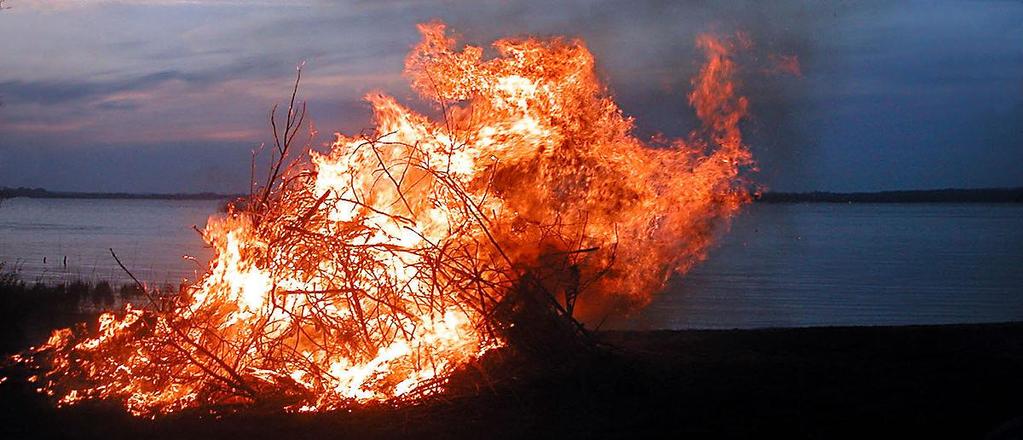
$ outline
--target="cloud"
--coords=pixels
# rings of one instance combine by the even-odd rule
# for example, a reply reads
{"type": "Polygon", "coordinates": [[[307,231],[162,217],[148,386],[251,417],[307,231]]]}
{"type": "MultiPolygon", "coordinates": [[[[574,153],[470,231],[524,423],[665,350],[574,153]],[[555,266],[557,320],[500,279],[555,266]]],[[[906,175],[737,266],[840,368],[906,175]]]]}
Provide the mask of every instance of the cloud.
{"type": "Polygon", "coordinates": [[[146,6],[235,6],[242,7],[263,6],[283,7],[294,6],[308,6],[317,3],[311,0],[8,0],[9,6],[13,8],[23,8],[31,10],[54,11],[62,11],[102,6],[115,5],[146,6]]]}
{"type": "MultiPolygon", "coordinates": [[[[746,127],[762,169],[759,177],[772,188],[793,190],[865,187],[883,176],[903,176],[911,166],[868,162],[868,155],[914,156],[920,169],[944,169],[946,175],[981,175],[996,144],[1004,163],[1019,163],[1020,153],[1019,110],[1004,117],[1002,108],[1023,108],[1020,51],[1022,4],[937,2],[928,8],[879,2],[854,3],[789,1],[766,3],[749,0],[616,2],[599,0],[566,2],[483,0],[389,1],[265,0],[9,0],[14,9],[0,14],[0,81],[0,150],[32,146],[59,150],[114,145],[145,160],[188,161],[198,145],[257,145],[265,136],[268,107],[286,97],[298,62],[307,61],[301,95],[309,100],[310,114],[326,137],[334,130],[354,132],[367,126],[370,113],[361,96],[380,89],[417,106],[401,75],[405,53],[418,39],[414,23],[435,19],[445,20],[464,42],[486,46],[497,37],[563,35],[583,38],[596,56],[599,73],[627,114],[635,116],[641,135],[657,132],[683,136],[695,123],[685,98],[700,58],[692,43],[696,33],[746,31],[754,39],[753,74],[769,63],[771,55],[797,56],[803,77],[747,75],[740,89],[751,99],[752,117],[746,127]],[[961,150],[955,145],[975,145],[984,152],[964,157],[952,171],[942,161],[961,150]],[[147,153],[146,146],[163,145],[159,156],[147,153]],[[183,142],[193,146],[176,154],[173,145],[183,142]]],[[[66,183],[88,190],[92,180],[69,172],[66,183]]],[[[13,169],[43,158],[20,154],[13,169]]],[[[102,154],[123,154],[112,148],[102,154]]]]}
{"type": "Polygon", "coordinates": [[[155,86],[163,82],[177,79],[181,80],[186,77],[179,72],[167,71],[119,81],[56,81],[52,80],[38,81],[15,80],[0,83],[0,96],[4,96],[11,105],[22,104],[32,104],[57,105],[101,98],[117,93],[134,90],[144,90],[155,86]]]}

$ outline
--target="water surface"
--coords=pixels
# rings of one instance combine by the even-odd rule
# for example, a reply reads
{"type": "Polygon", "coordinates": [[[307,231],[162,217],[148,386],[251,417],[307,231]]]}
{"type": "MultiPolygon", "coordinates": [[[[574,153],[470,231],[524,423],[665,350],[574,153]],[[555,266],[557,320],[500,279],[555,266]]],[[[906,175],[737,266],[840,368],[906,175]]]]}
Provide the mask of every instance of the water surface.
{"type": "Polygon", "coordinates": [[[743,212],[705,261],[684,277],[673,279],[668,288],[628,321],[615,321],[616,328],[737,328],[783,326],[928,324],[1023,320],[1023,205],[948,204],[819,204],[755,204],[743,212]]]}
{"type": "MultiPolygon", "coordinates": [[[[618,328],[744,328],[777,326],[926,324],[1023,320],[1023,206],[970,204],[756,204],[747,208],[710,252],[707,260],[684,277],[677,278],[644,309],[627,318],[611,321],[607,325],[618,328]]],[[[0,208],[0,260],[17,269],[24,280],[51,282],[73,279],[128,281],[107,250],[112,247],[137,276],[154,283],[194,280],[211,255],[191,225],[201,228],[220,203],[213,201],[17,199],[8,200],[0,208]],[[200,264],[182,258],[183,254],[196,257],[200,264]]]]}
{"type": "Polygon", "coordinates": [[[216,213],[221,203],[216,201],[47,199],[16,198],[4,201],[0,208],[0,262],[6,262],[7,270],[16,269],[24,280],[31,282],[40,281],[50,283],[76,279],[124,282],[131,281],[111,256],[109,249],[113,249],[134,275],[148,282],[159,283],[176,283],[186,278],[194,280],[212,254],[193,227],[203,228],[209,215],[216,213]],[[182,258],[186,255],[197,259],[199,263],[182,258]]]}

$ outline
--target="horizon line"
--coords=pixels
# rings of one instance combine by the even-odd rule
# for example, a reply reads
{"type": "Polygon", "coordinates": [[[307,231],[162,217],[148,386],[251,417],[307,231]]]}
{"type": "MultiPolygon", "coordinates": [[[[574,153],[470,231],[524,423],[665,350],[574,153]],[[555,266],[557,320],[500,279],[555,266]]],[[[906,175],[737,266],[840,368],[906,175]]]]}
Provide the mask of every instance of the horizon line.
{"type": "MultiPolygon", "coordinates": [[[[771,202],[796,201],[852,202],[859,201],[963,201],[967,200],[1023,202],[1023,186],[1009,187],[959,188],[953,187],[926,189],[898,189],[874,191],[854,191],[846,192],[815,190],[809,191],[766,191],[754,195],[754,201],[771,202]],[[926,196],[945,196],[938,199],[926,196]]],[[[216,200],[241,198],[249,196],[243,193],[224,193],[208,191],[198,192],[160,193],[151,192],[137,193],[118,191],[114,192],[96,191],[52,191],[44,188],[16,187],[0,187],[0,199],[23,198],[50,199],[166,199],[189,200],[216,200]]]]}

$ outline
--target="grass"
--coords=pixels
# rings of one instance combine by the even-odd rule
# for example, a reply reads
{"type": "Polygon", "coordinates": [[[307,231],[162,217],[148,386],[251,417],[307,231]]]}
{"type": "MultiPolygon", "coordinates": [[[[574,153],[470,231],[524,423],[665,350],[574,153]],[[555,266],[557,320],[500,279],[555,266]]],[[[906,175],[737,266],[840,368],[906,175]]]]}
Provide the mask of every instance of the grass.
{"type": "Polygon", "coordinates": [[[125,303],[140,303],[144,298],[141,290],[134,284],[113,285],[105,281],[93,283],[79,280],[54,285],[23,282],[15,273],[4,271],[4,265],[0,262],[0,353],[9,354],[26,348],[30,344],[34,344],[43,341],[53,329],[71,326],[84,321],[92,321],[100,312],[117,310],[125,303]]]}

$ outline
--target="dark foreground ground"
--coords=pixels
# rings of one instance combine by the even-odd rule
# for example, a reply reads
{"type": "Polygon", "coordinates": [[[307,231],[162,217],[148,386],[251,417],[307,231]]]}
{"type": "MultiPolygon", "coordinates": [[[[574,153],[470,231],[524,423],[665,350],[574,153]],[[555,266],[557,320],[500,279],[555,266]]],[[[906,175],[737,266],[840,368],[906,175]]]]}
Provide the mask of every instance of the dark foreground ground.
{"type": "MultiPolygon", "coordinates": [[[[381,437],[404,438],[578,438],[583,437],[740,438],[782,435],[793,438],[1023,438],[1023,323],[980,325],[708,331],[677,331],[604,333],[599,336],[616,349],[573,365],[516,373],[516,379],[495,388],[405,408],[375,407],[318,415],[291,415],[248,411],[218,416],[187,414],[150,421],[132,418],[105,404],[55,409],[15,375],[0,387],[0,438],[152,438],[311,439],[381,437]]],[[[40,332],[10,324],[24,320],[5,312],[3,348],[36,343],[40,332]]]]}

